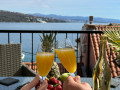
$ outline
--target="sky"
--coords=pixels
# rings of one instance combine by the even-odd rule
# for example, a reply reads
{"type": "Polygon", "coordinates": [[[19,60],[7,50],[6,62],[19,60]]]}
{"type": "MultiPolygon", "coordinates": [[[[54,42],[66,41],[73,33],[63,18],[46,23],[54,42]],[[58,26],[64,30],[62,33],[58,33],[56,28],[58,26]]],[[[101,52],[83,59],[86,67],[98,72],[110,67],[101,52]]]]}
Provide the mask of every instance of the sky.
{"type": "Polygon", "coordinates": [[[48,14],[53,14],[65,16],[91,16],[105,18],[120,19],[120,0],[0,0],[0,10],[5,10],[10,11],[19,12],[27,14],[35,13],[48,14]]]}

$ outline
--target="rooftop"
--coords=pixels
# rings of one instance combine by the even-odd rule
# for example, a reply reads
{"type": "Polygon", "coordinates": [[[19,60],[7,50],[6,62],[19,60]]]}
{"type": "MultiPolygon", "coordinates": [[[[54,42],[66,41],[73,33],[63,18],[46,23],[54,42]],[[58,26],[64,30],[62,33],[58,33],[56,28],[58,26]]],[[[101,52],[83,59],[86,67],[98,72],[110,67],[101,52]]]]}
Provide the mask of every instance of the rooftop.
{"type": "MultiPolygon", "coordinates": [[[[90,66],[91,70],[92,70],[95,64],[98,59],[99,55],[99,50],[100,40],[100,36],[102,35],[98,34],[90,34],[90,48],[91,46],[90,50],[91,54],[90,52],[90,66]]],[[[120,74],[120,68],[113,63],[113,60],[117,58],[115,57],[120,53],[115,54],[115,52],[111,52],[109,51],[114,50],[114,48],[110,48],[110,47],[107,43],[107,47],[106,54],[107,60],[110,66],[111,70],[111,76],[114,77],[119,76],[120,74]]],[[[120,24],[111,23],[108,25],[96,25],[86,24],[84,25],[82,30],[90,30],[99,31],[103,31],[108,29],[109,30],[118,30],[118,29],[120,26],[120,24]]],[[[84,35],[84,39],[82,39],[82,43],[86,43],[87,42],[85,38],[88,36],[86,35],[84,35]]],[[[85,63],[87,62],[82,61],[85,63]]]]}

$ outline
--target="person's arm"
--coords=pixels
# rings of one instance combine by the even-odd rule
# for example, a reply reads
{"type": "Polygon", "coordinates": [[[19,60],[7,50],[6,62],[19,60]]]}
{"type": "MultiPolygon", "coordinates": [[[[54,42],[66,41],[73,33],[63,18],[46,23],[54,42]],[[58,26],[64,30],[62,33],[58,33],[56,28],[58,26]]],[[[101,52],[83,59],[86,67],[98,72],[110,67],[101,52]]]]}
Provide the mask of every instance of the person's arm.
{"type": "Polygon", "coordinates": [[[35,75],[37,76],[28,84],[22,87],[21,90],[30,90],[38,84],[40,80],[40,82],[41,86],[37,88],[39,89],[36,90],[47,90],[47,87],[48,85],[46,80],[45,79],[43,83],[42,84],[40,77],[39,79],[39,75],[35,75]]]}

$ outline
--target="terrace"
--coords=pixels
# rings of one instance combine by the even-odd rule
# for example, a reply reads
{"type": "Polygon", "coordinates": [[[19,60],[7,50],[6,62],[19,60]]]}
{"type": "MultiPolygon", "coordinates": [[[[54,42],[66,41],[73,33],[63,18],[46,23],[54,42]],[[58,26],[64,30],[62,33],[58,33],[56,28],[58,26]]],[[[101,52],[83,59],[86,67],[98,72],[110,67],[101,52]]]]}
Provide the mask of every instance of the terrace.
{"type": "MultiPolygon", "coordinates": [[[[72,30],[72,31],[67,30],[65,31],[59,31],[61,30],[54,31],[42,30],[44,31],[40,30],[0,30],[0,33],[7,33],[8,35],[7,34],[8,38],[7,36],[8,40],[7,38],[8,41],[6,42],[10,43],[10,37],[12,33],[16,33],[19,34],[20,42],[18,42],[22,44],[22,34],[27,33],[31,34],[31,43],[32,41],[31,45],[32,43],[31,47],[32,45],[31,50],[31,55],[32,59],[30,61],[32,62],[22,62],[25,64],[30,68],[36,72],[37,72],[36,62],[34,62],[34,56],[33,58],[34,54],[34,51],[33,53],[34,49],[33,47],[34,45],[34,35],[37,33],[43,33],[41,32],[48,33],[53,32],[59,34],[64,34],[66,38],[69,37],[69,34],[76,34],[76,38],[74,40],[78,40],[78,41],[76,41],[77,45],[76,43],[77,51],[76,49],[77,54],[76,52],[77,64],[77,72],[76,70],[77,75],[83,76],[87,76],[91,75],[90,72],[90,66],[89,68],[90,64],[90,58],[89,54],[90,56],[90,50],[89,52],[90,48],[90,39],[91,38],[86,38],[88,42],[87,49],[87,57],[86,55],[87,61],[87,66],[89,66],[85,69],[83,62],[82,58],[83,59],[82,53],[84,52],[81,50],[80,51],[79,45],[79,37],[83,34],[85,34],[89,37],[90,37],[90,35],[94,33],[95,34],[100,34],[103,32],[99,31],[82,31],[84,30],[76,31],[72,30]]],[[[61,74],[65,72],[67,72],[65,68],[63,67],[61,63],[58,63],[60,71],[61,74]]],[[[55,56],[55,62],[56,60],[57,56],[56,58],[55,56]]],[[[57,40],[57,39],[58,38],[54,39],[57,40]]]]}
{"type": "MultiPolygon", "coordinates": [[[[19,38],[19,42],[23,47],[24,43],[23,41],[27,37],[23,38],[24,35],[22,34],[30,34],[31,49],[30,47],[28,47],[30,44],[27,45],[27,48],[29,48],[31,52],[26,52],[29,53],[31,55],[31,59],[28,60],[31,62],[22,62],[23,66],[26,65],[27,67],[27,68],[25,67],[21,70],[23,70],[22,73],[25,72],[25,74],[28,74],[27,77],[13,77],[15,78],[25,83],[25,82],[33,80],[33,79],[37,72],[36,61],[34,57],[36,56],[35,50],[34,45],[35,47],[36,38],[33,36],[36,36],[36,34],[42,34],[43,32],[45,33],[49,33],[54,32],[52,33],[57,33],[58,36],[60,34],[64,35],[64,38],[69,38],[71,37],[70,34],[76,36],[73,38],[72,36],[72,40],[77,44],[75,44],[76,50],[75,49],[76,54],[77,66],[76,74],[81,76],[81,80],[84,82],[88,82],[91,86],[93,85],[92,82],[92,71],[95,64],[99,56],[100,38],[101,35],[107,26],[110,29],[115,30],[119,29],[120,26],[115,24],[103,25],[96,25],[90,24],[86,24],[81,28],[83,29],[78,31],[72,30],[63,30],[65,31],[57,30],[52,31],[50,30],[0,30],[0,34],[6,33],[5,34],[7,35],[7,39],[6,44],[11,42],[11,36],[13,37],[17,34],[19,38]],[[31,73],[31,70],[35,71],[31,73]],[[30,71],[27,69],[28,67],[30,70],[30,71]],[[29,77],[32,75],[34,77],[29,77]]],[[[107,43],[107,47],[106,54],[107,60],[109,64],[111,72],[111,77],[112,77],[111,81],[111,85],[115,85],[114,84],[116,81],[117,85],[119,85],[119,80],[118,82],[119,76],[117,79],[116,77],[120,75],[120,68],[114,63],[113,62],[117,57],[118,53],[113,52],[111,51],[115,49],[110,47],[107,43]]],[[[67,72],[67,71],[60,62],[57,61],[58,59],[58,58],[56,55],[54,61],[55,61],[57,62],[59,67],[60,73],[61,74],[67,72]]],[[[23,83],[19,84],[13,85],[13,88],[16,88],[23,83]]],[[[118,88],[113,89],[111,86],[111,90],[118,90],[120,87],[120,86],[116,87],[118,88]]],[[[56,35],[55,42],[59,39],[57,37],[56,35]]],[[[8,88],[4,86],[0,86],[0,87],[4,88],[8,88]]],[[[24,51],[25,52],[23,48],[22,51],[24,51]]],[[[17,64],[16,66],[13,68],[16,68],[17,64]]],[[[17,60],[18,62],[20,61],[18,60],[17,60]]],[[[2,72],[4,72],[3,70],[2,72]]],[[[1,78],[2,80],[2,77],[1,78]]]]}
{"type": "MultiPolygon", "coordinates": [[[[31,36],[31,48],[28,48],[32,51],[30,52],[31,58],[30,62],[22,62],[35,72],[37,73],[36,61],[34,57],[35,56],[34,49],[34,43],[35,41],[34,36],[37,34],[41,34],[42,32],[46,33],[50,33],[52,32],[57,33],[57,35],[65,34],[64,35],[65,38],[69,38],[70,37],[69,35],[71,34],[75,36],[77,36],[73,39],[76,43],[76,49],[77,47],[76,53],[77,65],[77,69],[76,74],[81,76],[82,77],[92,77],[92,71],[95,64],[99,56],[99,49],[100,41],[100,37],[103,32],[101,31],[105,30],[106,27],[111,28],[115,30],[118,29],[119,25],[113,24],[105,25],[101,25],[85,24],[82,29],[82,30],[77,31],[73,30],[63,30],[65,31],[57,30],[52,31],[50,30],[0,30],[0,33],[6,33],[7,35],[7,43],[10,43],[10,38],[13,33],[16,34],[16,33],[19,34],[19,43],[21,43],[23,45],[22,43],[23,39],[22,35],[26,33],[29,33],[31,36]]],[[[116,54],[114,52],[110,52],[114,49],[110,49],[109,45],[107,45],[107,52],[106,50],[107,55],[107,59],[111,69],[111,75],[112,77],[116,77],[120,75],[120,70],[118,66],[113,63],[113,60],[116,59],[116,54]]],[[[58,64],[60,71],[61,74],[67,72],[67,71],[59,61],[58,64]]],[[[58,58],[56,55],[55,60],[55,62],[58,58]]],[[[57,41],[57,37],[56,35],[55,42],[57,41]]],[[[23,48],[22,50],[24,51],[23,48]]],[[[14,37],[13,35],[12,37],[14,37]]]]}

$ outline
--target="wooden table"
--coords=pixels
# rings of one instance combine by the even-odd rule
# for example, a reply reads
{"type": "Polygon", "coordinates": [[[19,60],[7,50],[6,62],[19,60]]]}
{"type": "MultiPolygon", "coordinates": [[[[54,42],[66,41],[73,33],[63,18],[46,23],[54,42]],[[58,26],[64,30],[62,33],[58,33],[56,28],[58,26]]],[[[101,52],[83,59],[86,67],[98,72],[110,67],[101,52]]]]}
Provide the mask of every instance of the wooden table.
{"type": "MultiPolygon", "coordinates": [[[[9,86],[4,86],[4,85],[0,84],[0,90],[15,90],[19,86],[27,82],[29,82],[32,81],[34,79],[34,77],[11,77],[16,79],[19,79],[19,82],[9,86]]],[[[93,84],[92,84],[92,78],[87,78],[87,77],[83,78],[81,77],[81,80],[82,82],[86,82],[89,83],[92,86],[93,84]]],[[[117,87],[116,88],[112,88],[110,90],[120,90],[120,85],[117,87]]],[[[0,77],[0,80],[6,78],[6,77],[0,77]]],[[[114,79],[112,78],[111,83],[113,80],[116,80],[116,79],[114,79]]],[[[35,88],[32,89],[32,90],[35,90],[35,88]]],[[[120,79],[119,79],[119,82],[120,82],[120,79]]],[[[117,80],[118,80],[118,79],[117,80]]]]}

